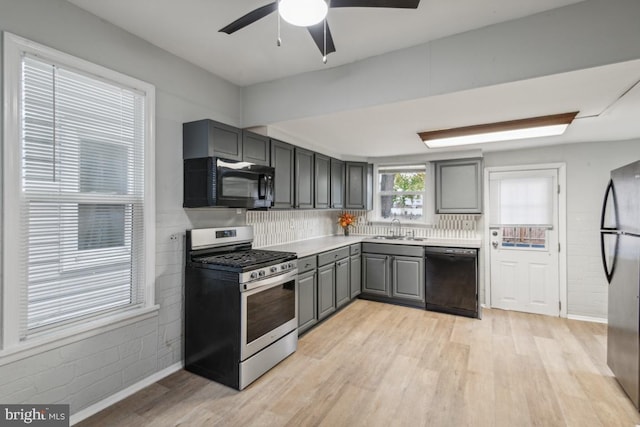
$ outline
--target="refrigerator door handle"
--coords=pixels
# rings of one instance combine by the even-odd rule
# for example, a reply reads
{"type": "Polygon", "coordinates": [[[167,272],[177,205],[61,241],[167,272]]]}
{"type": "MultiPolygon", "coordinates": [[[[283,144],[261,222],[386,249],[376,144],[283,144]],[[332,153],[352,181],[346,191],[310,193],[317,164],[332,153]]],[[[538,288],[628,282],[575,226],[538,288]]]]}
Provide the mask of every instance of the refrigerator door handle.
{"type": "Polygon", "coordinates": [[[603,267],[608,283],[610,284],[614,273],[617,260],[618,249],[619,243],[619,233],[614,232],[600,231],[600,237],[601,255],[602,259],[603,267]],[[615,240],[613,258],[610,271],[607,262],[605,248],[605,235],[611,235],[615,236],[615,240]]]}
{"type": "Polygon", "coordinates": [[[613,180],[609,180],[602,205],[601,213],[600,230],[616,230],[618,225],[617,216],[617,207],[615,190],[613,180]],[[614,212],[615,223],[615,227],[605,227],[605,219],[608,201],[610,196],[612,196],[614,212]]]}

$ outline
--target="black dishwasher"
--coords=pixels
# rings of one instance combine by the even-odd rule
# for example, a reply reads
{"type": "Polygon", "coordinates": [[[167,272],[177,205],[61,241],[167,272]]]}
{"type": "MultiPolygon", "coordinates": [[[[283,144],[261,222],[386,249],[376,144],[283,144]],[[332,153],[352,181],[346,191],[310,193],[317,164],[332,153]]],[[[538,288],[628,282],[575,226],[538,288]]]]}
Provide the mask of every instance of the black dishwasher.
{"type": "Polygon", "coordinates": [[[476,318],[480,318],[480,308],[478,302],[478,276],[477,249],[462,248],[425,247],[425,257],[426,309],[430,310],[476,318]]]}

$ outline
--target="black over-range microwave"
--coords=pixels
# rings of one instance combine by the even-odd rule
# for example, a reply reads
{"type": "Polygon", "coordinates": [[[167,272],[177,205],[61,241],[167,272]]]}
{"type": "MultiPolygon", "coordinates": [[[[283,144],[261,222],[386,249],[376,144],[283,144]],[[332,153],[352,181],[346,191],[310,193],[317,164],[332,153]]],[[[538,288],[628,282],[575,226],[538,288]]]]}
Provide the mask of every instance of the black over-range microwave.
{"type": "Polygon", "coordinates": [[[274,168],[242,161],[238,161],[215,157],[184,159],[184,206],[189,208],[221,206],[252,209],[267,208],[273,205],[274,168]]]}

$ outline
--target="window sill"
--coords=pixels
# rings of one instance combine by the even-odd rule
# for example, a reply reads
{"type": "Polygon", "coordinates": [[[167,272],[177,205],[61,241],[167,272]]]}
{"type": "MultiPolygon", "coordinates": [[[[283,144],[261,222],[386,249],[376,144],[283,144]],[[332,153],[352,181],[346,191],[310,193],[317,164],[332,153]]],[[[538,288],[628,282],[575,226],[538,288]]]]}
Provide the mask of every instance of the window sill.
{"type": "Polygon", "coordinates": [[[142,321],[157,316],[159,305],[154,305],[92,321],[85,324],[79,325],[27,340],[11,348],[0,350],[0,366],[4,365],[79,341],[142,321]]]}

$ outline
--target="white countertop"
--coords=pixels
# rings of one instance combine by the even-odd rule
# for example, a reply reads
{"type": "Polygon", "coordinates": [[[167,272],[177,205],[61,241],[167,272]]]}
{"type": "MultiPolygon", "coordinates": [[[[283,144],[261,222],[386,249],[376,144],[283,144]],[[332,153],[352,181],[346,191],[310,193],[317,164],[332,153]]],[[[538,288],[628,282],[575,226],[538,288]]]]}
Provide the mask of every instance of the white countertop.
{"type": "Polygon", "coordinates": [[[418,246],[437,246],[448,247],[481,248],[481,239],[456,239],[426,238],[423,240],[410,241],[412,240],[395,240],[375,239],[369,235],[352,235],[348,236],[336,235],[316,238],[260,248],[260,249],[291,252],[297,253],[298,257],[303,257],[326,251],[361,242],[391,244],[396,244],[418,246]]]}

